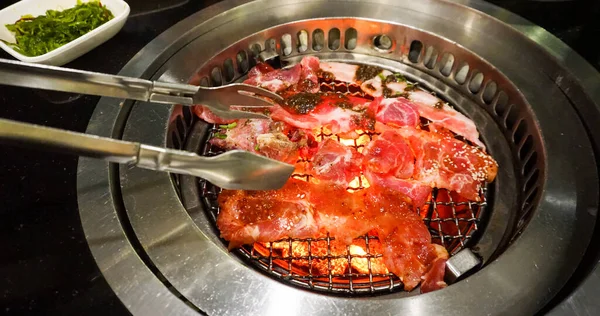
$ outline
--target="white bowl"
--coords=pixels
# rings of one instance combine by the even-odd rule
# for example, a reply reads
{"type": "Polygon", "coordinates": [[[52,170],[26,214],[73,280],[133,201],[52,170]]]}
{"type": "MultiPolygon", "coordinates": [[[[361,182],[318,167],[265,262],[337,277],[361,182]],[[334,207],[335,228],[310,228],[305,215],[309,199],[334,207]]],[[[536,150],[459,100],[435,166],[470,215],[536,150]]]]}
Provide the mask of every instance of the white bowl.
{"type": "MultiPolygon", "coordinates": [[[[13,56],[18,59],[25,62],[45,64],[50,65],[61,66],[75,59],[88,52],[109,39],[119,32],[125,23],[130,11],[129,5],[125,1],[119,0],[102,0],[101,3],[107,7],[113,14],[114,18],[102,25],[78,38],[56,49],[45,54],[33,57],[26,56],[19,53],[4,43],[0,41],[0,47],[13,56]]],[[[63,10],[74,7],[77,3],[77,0],[22,0],[0,11],[0,39],[13,43],[15,42],[14,35],[4,26],[7,24],[13,24],[24,15],[30,14],[34,16],[44,15],[47,10],[63,10]]]]}

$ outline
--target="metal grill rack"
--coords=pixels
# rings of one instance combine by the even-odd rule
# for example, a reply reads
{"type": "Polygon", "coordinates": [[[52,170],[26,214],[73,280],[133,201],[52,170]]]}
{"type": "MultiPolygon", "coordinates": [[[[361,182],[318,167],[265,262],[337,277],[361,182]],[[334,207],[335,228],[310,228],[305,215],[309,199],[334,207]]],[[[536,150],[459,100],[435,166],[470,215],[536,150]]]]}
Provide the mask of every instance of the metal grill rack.
{"type": "MultiPolygon", "coordinates": [[[[383,255],[374,245],[379,244],[378,236],[370,234],[356,238],[352,245],[340,247],[332,235],[320,238],[298,239],[288,238],[274,242],[256,244],[252,246],[244,246],[233,251],[265,273],[297,286],[332,294],[367,295],[400,291],[403,287],[399,277],[381,269],[383,255]],[[351,246],[360,247],[363,251],[358,253],[352,250],[351,246]]],[[[480,190],[481,201],[477,202],[464,200],[444,189],[433,189],[429,201],[417,211],[429,229],[433,242],[442,245],[453,255],[465,247],[479,227],[480,220],[485,212],[487,188],[480,190]]],[[[200,178],[200,196],[215,224],[219,209],[217,198],[220,190],[200,178]]],[[[357,85],[330,81],[321,83],[321,92],[337,92],[355,96],[368,98],[357,85]]],[[[367,137],[371,140],[375,133],[360,131],[350,146],[360,151],[365,146],[356,140],[367,137]]],[[[217,155],[223,151],[219,148],[213,147],[208,141],[200,154],[207,156],[217,155]]],[[[321,140],[332,137],[341,137],[322,131],[315,136],[321,140]]],[[[366,188],[361,176],[356,185],[347,189],[358,190],[366,188]]],[[[311,176],[304,174],[296,174],[292,176],[309,181],[311,176]]],[[[212,138],[213,134],[221,131],[214,125],[208,138],[212,138]]],[[[421,128],[426,128],[428,122],[424,121],[421,128]]]]}

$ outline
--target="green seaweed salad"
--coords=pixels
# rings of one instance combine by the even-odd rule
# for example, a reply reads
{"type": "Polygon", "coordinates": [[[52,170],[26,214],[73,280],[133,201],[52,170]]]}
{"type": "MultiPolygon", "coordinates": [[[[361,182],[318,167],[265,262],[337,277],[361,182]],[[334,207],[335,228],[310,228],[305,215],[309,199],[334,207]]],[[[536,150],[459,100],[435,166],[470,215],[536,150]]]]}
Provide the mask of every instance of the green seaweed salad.
{"type": "Polygon", "coordinates": [[[21,54],[32,57],[42,55],[51,51],[74,40],[109,21],[114,17],[111,11],[102,5],[100,1],[90,1],[84,3],[78,0],[75,7],[63,11],[51,10],[46,11],[46,15],[35,17],[28,15],[23,16],[15,23],[6,25],[7,29],[15,34],[16,44],[3,41],[21,54]]]}

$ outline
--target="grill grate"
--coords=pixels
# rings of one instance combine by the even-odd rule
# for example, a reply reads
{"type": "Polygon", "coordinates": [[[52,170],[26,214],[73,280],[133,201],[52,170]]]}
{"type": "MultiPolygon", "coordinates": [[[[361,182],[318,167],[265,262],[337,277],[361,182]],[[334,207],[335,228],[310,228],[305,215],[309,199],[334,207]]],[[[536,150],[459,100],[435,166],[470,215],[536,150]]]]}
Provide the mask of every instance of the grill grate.
{"type": "MultiPolygon", "coordinates": [[[[252,246],[245,246],[233,251],[248,260],[253,265],[268,274],[287,281],[292,284],[306,288],[330,293],[351,294],[371,294],[401,290],[402,284],[398,277],[388,272],[383,263],[381,247],[377,236],[369,234],[355,239],[351,245],[347,246],[337,242],[335,236],[307,239],[293,239],[289,238],[269,243],[257,243],[252,246]]],[[[479,222],[486,208],[486,188],[481,188],[481,202],[467,201],[444,189],[433,189],[429,200],[423,208],[417,210],[432,235],[432,241],[445,247],[451,255],[465,247],[479,227],[479,222]]],[[[219,211],[217,199],[220,189],[200,179],[200,195],[214,223],[219,211]]],[[[368,98],[357,85],[337,82],[325,82],[321,83],[321,92],[331,91],[368,98]]],[[[358,138],[351,140],[342,139],[344,144],[361,151],[365,144],[372,139],[375,133],[360,131],[358,138]]],[[[219,154],[223,151],[207,142],[200,154],[211,156],[219,154]]],[[[363,190],[367,184],[362,176],[351,183],[349,190],[363,190]]],[[[335,137],[340,140],[339,136],[323,130],[316,136],[320,141],[330,137],[335,137]]],[[[310,175],[294,174],[294,177],[310,181],[310,175]]],[[[221,130],[213,126],[208,139],[221,130]]],[[[423,121],[422,128],[427,128],[427,122],[423,121]]]]}

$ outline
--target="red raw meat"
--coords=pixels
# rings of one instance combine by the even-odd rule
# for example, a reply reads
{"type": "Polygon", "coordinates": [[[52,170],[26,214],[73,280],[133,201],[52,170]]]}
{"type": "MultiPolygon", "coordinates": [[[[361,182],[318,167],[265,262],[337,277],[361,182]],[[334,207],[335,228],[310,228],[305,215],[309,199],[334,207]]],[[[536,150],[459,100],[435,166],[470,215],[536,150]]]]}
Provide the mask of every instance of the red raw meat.
{"type": "MultiPolygon", "coordinates": [[[[377,122],[376,130],[383,133],[394,130],[408,142],[416,159],[412,180],[422,185],[434,188],[441,188],[451,190],[472,201],[480,201],[479,191],[484,181],[492,182],[497,174],[498,166],[494,159],[479,148],[467,144],[457,139],[433,132],[408,127],[393,129],[377,122]]],[[[407,184],[403,182],[399,183],[392,179],[382,180],[380,175],[373,180],[384,185],[393,185],[403,189],[403,193],[413,197],[406,189],[407,184]]],[[[414,205],[419,206],[418,201],[413,200],[414,205]]],[[[389,155],[396,156],[392,151],[389,155]]],[[[389,154],[384,151],[384,155],[389,154]]]]}
{"type": "Polygon", "coordinates": [[[320,90],[319,83],[318,73],[320,69],[320,63],[318,58],[313,56],[307,56],[302,59],[300,64],[302,68],[300,80],[296,89],[296,90],[304,92],[316,93],[320,90]]]}
{"type": "Polygon", "coordinates": [[[255,149],[257,144],[257,137],[262,134],[270,133],[270,121],[261,119],[243,119],[238,120],[235,127],[224,131],[225,138],[218,138],[216,137],[209,140],[211,144],[227,150],[234,149],[240,149],[250,151],[257,153],[255,149]]]}
{"type": "MultiPolygon", "coordinates": [[[[386,87],[393,95],[405,93],[408,99],[401,97],[396,99],[405,104],[409,104],[418,111],[419,115],[463,137],[481,148],[485,148],[484,144],[479,140],[479,134],[473,121],[457,111],[435,96],[423,90],[413,88],[407,89],[408,85],[404,82],[389,82],[386,87]]],[[[362,82],[356,79],[356,73],[359,68],[357,65],[333,62],[323,62],[320,67],[334,76],[336,80],[351,83],[361,84],[362,90],[374,97],[379,97],[383,95],[384,86],[381,79],[393,73],[382,69],[380,73],[381,77],[376,75],[373,79],[362,82]]]]}
{"type": "Polygon", "coordinates": [[[485,145],[479,140],[479,135],[475,123],[464,115],[443,102],[438,98],[423,90],[416,90],[410,93],[409,98],[413,101],[411,102],[403,98],[397,98],[402,99],[415,105],[421,116],[440,126],[445,128],[463,137],[478,146],[485,149],[485,145]]]}
{"type": "Polygon", "coordinates": [[[319,145],[318,150],[314,156],[311,163],[311,174],[319,180],[323,180],[344,188],[348,187],[350,181],[360,175],[360,163],[356,163],[360,160],[360,154],[353,148],[343,145],[337,141],[332,139],[327,139],[319,145]]]}
{"type": "Polygon", "coordinates": [[[260,63],[249,71],[248,78],[243,82],[250,85],[259,86],[274,92],[281,92],[285,95],[292,94],[298,92],[308,92],[315,93],[319,91],[318,77],[317,74],[320,69],[319,58],[312,56],[307,56],[302,59],[300,63],[289,68],[283,69],[276,69],[265,63],[260,63]],[[284,92],[285,89],[290,90],[284,92]]]}
{"type": "Polygon", "coordinates": [[[364,206],[365,196],[366,192],[364,191],[353,193],[348,192],[345,187],[323,183],[321,184],[313,184],[310,195],[310,201],[314,208],[321,236],[325,236],[327,232],[338,241],[342,242],[345,245],[350,245],[354,238],[365,234],[373,228],[364,206]]]}
{"type": "MultiPolygon", "coordinates": [[[[426,204],[433,187],[439,188],[437,200],[478,201],[480,187],[484,181],[493,181],[497,172],[497,163],[481,149],[454,138],[455,133],[484,148],[473,122],[431,94],[402,82],[384,82],[380,75],[362,84],[370,86],[374,101],[335,93],[319,93],[319,75],[354,83],[358,66],[335,63],[320,63],[316,57],[305,57],[298,65],[282,70],[261,64],[251,70],[246,82],[277,92],[285,98],[285,103],[270,108],[272,120],[239,120],[237,126],[225,132],[226,138],[210,140],[213,144],[229,149],[244,149],[293,164],[300,157],[308,161],[295,165],[318,180],[309,182],[292,179],[279,191],[223,191],[217,199],[221,208],[217,221],[222,237],[230,241],[230,249],[245,244],[274,241],[284,238],[317,238],[330,234],[341,247],[352,244],[354,238],[368,233],[378,235],[386,267],[403,281],[405,290],[409,291],[421,284],[421,292],[430,292],[447,286],[443,280],[448,253],[442,246],[432,244],[429,230],[415,209],[426,204]],[[362,155],[331,138],[317,144],[311,132],[320,128],[348,136],[360,130],[381,132],[363,147],[362,155]],[[362,172],[371,186],[351,193],[346,190],[349,183],[362,172]],[[420,116],[431,120],[429,131],[419,129],[420,116]],[[404,97],[384,98],[378,96],[399,93],[404,97]]],[[[472,216],[461,205],[453,210],[440,204],[436,218],[472,216]]],[[[468,228],[442,223],[442,233],[451,233],[468,228]]],[[[216,121],[209,111],[196,110],[198,115],[208,120],[216,121]]],[[[383,78],[392,73],[383,71],[383,78]]]]}
{"type": "Polygon", "coordinates": [[[429,199],[431,191],[431,187],[430,187],[412,179],[401,179],[391,175],[384,175],[376,173],[368,169],[367,168],[364,172],[366,178],[372,186],[381,189],[385,188],[396,191],[410,198],[414,207],[417,208],[422,207],[429,199]]]}
{"type": "Polygon", "coordinates": [[[379,122],[394,126],[410,126],[415,127],[420,123],[419,113],[415,105],[403,98],[392,98],[388,99],[378,98],[373,102],[378,102],[379,104],[376,117],[378,122],[379,122]]]}
{"type": "Polygon", "coordinates": [[[479,191],[484,181],[493,181],[497,173],[497,163],[487,154],[477,147],[469,145],[457,139],[426,131],[412,128],[401,128],[397,130],[404,138],[408,140],[416,157],[416,163],[413,178],[421,183],[432,187],[443,188],[453,191],[470,200],[475,201],[480,201],[479,191]]]}
{"type": "Polygon", "coordinates": [[[344,82],[355,82],[355,78],[356,72],[359,66],[345,63],[333,62],[321,62],[320,67],[323,71],[328,72],[336,80],[344,82]]]}
{"type": "Polygon", "coordinates": [[[419,216],[413,210],[408,200],[404,199],[392,190],[386,189],[368,190],[368,195],[365,201],[367,211],[377,215],[373,222],[383,247],[383,256],[387,269],[396,275],[402,280],[405,290],[409,291],[416,287],[421,281],[421,277],[429,270],[431,265],[437,257],[447,255],[446,251],[442,248],[441,253],[431,242],[431,235],[419,216]]]}
{"type": "Polygon", "coordinates": [[[400,134],[393,130],[389,130],[384,132],[366,145],[363,151],[363,165],[373,172],[380,174],[389,174],[401,179],[409,179],[413,174],[415,162],[415,157],[409,144],[400,134]]]}
{"type": "Polygon", "coordinates": [[[283,132],[273,127],[274,123],[269,120],[257,119],[243,119],[238,121],[235,127],[224,131],[224,138],[213,137],[210,141],[211,144],[224,149],[239,149],[248,151],[259,154],[274,159],[288,163],[296,163],[303,147],[307,146],[307,138],[299,138],[295,141],[290,140],[283,132]]]}
{"type": "Polygon", "coordinates": [[[229,120],[223,119],[217,116],[208,109],[201,105],[197,105],[193,106],[193,112],[201,119],[209,123],[216,124],[228,124],[234,122],[234,120],[229,120]]]}
{"type": "Polygon", "coordinates": [[[431,245],[435,247],[439,255],[430,263],[428,271],[423,275],[421,285],[421,293],[426,293],[441,289],[447,287],[447,285],[444,280],[445,271],[446,267],[446,262],[448,258],[448,254],[446,250],[442,246],[438,245],[431,245]]]}
{"type": "Polygon", "coordinates": [[[246,84],[258,86],[271,91],[276,92],[282,91],[291,86],[297,84],[300,79],[302,68],[301,63],[287,69],[276,69],[265,63],[260,63],[249,71],[248,78],[243,82],[246,84]]]}
{"type": "Polygon", "coordinates": [[[383,258],[389,271],[400,277],[406,290],[410,291],[420,283],[423,275],[428,289],[443,286],[443,274],[440,274],[438,259],[447,260],[447,252],[438,246],[431,244],[431,237],[420,217],[414,212],[409,199],[392,190],[373,187],[351,194],[343,187],[323,183],[317,184],[291,179],[282,189],[274,191],[223,191],[218,198],[221,209],[217,222],[222,237],[230,241],[230,248],[259,241],[275,241],[286,237],[297,238],[314,238],[323,236],[328,232],[343,244],[350,245],[353,239],[372,230],[378,234],[383,250],[383,258]]]}
{"type": "Polygon", "coordinates": [[[374,106],[369,100],[357,97],[348,96],[336,93],[313,94],[307,93],[300,93],[292,96],[286,100],[286,105],[282,106],[275,106],[271,108],[271,117],[275,120],[282,121],[290,125],[298,128],[312,130],[323,126],[329,128],[332,133],[344,133],[353,131],[358,129],[365,130],[374,130],[375,116],[374,106]]]}
{"type": "Polygon", "coordinates": [[[305,195],[309,190],[307,182],[290,179],[282,189],[271,191],[257,191],[223,190],[218,197],[218,202],[221,208],[217,220],[217,225],[221,233],[221,237],[229,241],[229,250],[245,244],[251,244],[255,242],[263,242],[276,241],[285,237],[300,238],[307,238],[314,237],[318,231],[312,208],[308,202],[305,195]]]}

